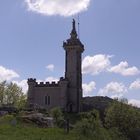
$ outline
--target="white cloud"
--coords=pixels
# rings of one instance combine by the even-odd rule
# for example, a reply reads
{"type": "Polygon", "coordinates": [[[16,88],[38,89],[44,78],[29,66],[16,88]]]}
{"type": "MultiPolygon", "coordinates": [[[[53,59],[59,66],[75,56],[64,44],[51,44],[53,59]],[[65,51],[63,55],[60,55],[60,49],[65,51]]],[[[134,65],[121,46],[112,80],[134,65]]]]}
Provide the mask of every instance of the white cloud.
{"type": "Polygon", "coordinates": [[[82,70],[83,74],[90,74],[95,75],[100,73],[101,72],[106,71],[109,66],[110,66],[110,62],[109,58],[113,57],[111,56],[102,54],[98,54],[94,56],[87,56],[83,59],[82,64],[82,70]]]}
{"type": "Polygon", "coordinates": [[[76,14],[83,11],[87,10],[88,6],[89,6],[90,0],[25,0],[26,4],[27,2],[28,10],[38,13],[45,15],[52,16],[52,15],[69,16],[76,14]]]}
{"type": "Polygon", "coordinates": [[[6,67],[0,66],[0,82],[5,81],[5,80],[9,82],[9,81],[16,84],[20,87],[21,87],[23,92],[26,93],[27,93],[28,88],[27,81],[28,80],[16,81],[12,79],[17,78],[21,77],[14,71],[15,70],[4,68],[6,67]]]}
{"type": "Polygon", "coordinates": [[[49,71],[53,71],[54,69],[54,65],[52,64],[47,65],[46,67],[49,71]]]}
{"type": "Polygon", "coordinates": [[[96,89],[96,83],[93,81],[89,82],[91,83],[85,84],[87,83],[82,84],[83,92],[84,96],[86,96],[90,93],[95,89],[96,89]]]}
{"type": "Polygon", "coordinates": [[[133,76],[139,74],[140,72],[137,67],[133,66],[134,67],[129,67],[128,63],[125,61],[120,62],[119,64],[114,66],[109,69],[109,72],[112,72],[120,74],[124,76],[133,76]]]}
{"type": "Polygon", "coordinates": [[[44,80],[46,81],[51,82],[55,81],[53,82],[58,82],[60,80],[57,78],[53,77],[49,76],[51,77],[48,77],[44,80]]]}
{"type": "Polygon", "coordinates": [[[104,88],[103,88],[99,90],[98,95],[103,96],[109,96],[113,98],[118,97],[118,98],[122,97],[125,92],[127,92],[127,89],[123,83],[113,82],[108,83],[104,88]]]}
{"type": "Polygon", "coordinates": [[[119,99],[123,99],[124,94],[122,93],[118,93],[110,96],[112,99],[117,99],[115,98],[119,99]]]}
{"type": "Polygon", "coordinates": [[[2,66],[0,66],[0,81],[4,81],[4,80],[8,81],[13,79],[14,78],[18,78],[19,76],[14,70],[8,69],[2,66]]]}
{"type": "Polygon", "coordinates": [[[132,99],[131,99],[127,102],[130,104],[134,106],[140,107],[140,100],[132,99]]]}
{"type": "Polygon", "coordinates": [[[136,67],[135,66],[129,67],[129,66],[128,62],[125,61],[121,61],[118,65],[112,66],[111,67],[111,63],[110,58],[113,56],[101,54],[96,54],[98,55],[91,56],[87,56],[83,59],[82,64],[82,70],[83,74],[89,74],[96,75],[102,72],[110,72],[120,74],[123,76],[132,76],[140,74],[140,70],[136,67]]]}
{"type": "Polygon", "coordinates": [[[129,89],[140,89],[140,79],[137,79],[137,80],[130,84],[129,89]]]}
{"type": "Polygon", "coordinates": [[[18,85],[18,86],[22,88],[23,93],[25,93],[26,95],[28,88],[27,80],[23,80],[21,81],[12,81],[12,83],[14,83],[18,85]]]}

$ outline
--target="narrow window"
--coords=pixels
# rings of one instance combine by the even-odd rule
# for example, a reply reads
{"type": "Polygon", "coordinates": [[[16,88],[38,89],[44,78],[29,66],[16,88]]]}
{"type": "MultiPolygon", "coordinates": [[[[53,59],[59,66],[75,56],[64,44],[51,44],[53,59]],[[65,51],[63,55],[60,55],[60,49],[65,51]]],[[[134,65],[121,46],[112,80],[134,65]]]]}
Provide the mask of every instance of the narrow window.
{"type": "Polygon", "coordinates": [[[48,96],[45,96],[45,105],[49,104],[48,103],[48,96]]]}
{"type": "Polygon", "coordinates": [[[50,96],[45,96],[45,105],[50,105],[50,96]]]}
{"type": "Polygon", "coordinates": [[[50,105],[50,96],[48,96],[48,105],[50,105]]]}

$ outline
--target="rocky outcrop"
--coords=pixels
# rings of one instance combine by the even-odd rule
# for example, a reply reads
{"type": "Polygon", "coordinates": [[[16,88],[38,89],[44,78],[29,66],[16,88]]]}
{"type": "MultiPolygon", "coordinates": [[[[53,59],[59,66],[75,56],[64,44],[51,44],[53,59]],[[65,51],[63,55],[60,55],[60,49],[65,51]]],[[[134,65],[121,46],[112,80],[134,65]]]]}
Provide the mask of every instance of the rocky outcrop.
{"type": "Polygon", "coordinates": [[[41,113],[33,112],[26,112],[25,114],[20,116],[19,118],[23,121],[27,123],[33,123],[39,126],[40,127],[53,127],[54,126],[54,122],[52,117],[48,117],[41,113]]]}

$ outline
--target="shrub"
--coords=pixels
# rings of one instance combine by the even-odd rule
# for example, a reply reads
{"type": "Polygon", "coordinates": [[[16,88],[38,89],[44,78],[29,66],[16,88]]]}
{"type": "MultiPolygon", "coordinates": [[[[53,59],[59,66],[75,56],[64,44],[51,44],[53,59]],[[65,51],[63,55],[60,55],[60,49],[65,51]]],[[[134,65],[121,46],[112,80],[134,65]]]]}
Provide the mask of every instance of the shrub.
{"type": "Polygon", "coordinates": [[[99,119],[99,113],[95,110],[92,111],[88,113],[82,114],[83,117],[81,121],[77,122],[77,124],[75,126],[75,131],[81,135],[88,136],[86,137],[94,136],[98,133],[99,133],[101,127],[101,123],[99,119]]]}
{"type": "Polygon", "coordinates": [[[54,121],[57,126],[60,126],[63,120],[63,114],[60,108],[56,107],[57,108],[53,108],[51,111],[51,116],[53,117],[54,121]]]}
{"type": "Polygon", "coordinates": [[[99,118],[99,114],[98,111],[94,110],[88,113],[82,113],[82,117],[83,117],[75,126],[75,132],[81,136],[81,137],[85,137],[89,139],[90,140],[94,140],[92,139],[97,140],[128,140],[116,129],[106,129],[103,127],[101,122],[99,118]]]}
{"type": "Polygon", "coordinates": [[[110,129],[113,128],[119,128],[117,129],[129,138],[132,138],[133,136],[133,132],[134,134],[135,130],[140,128],[140,111],[138,109],[124,103],[120,102],[116,102],[112,104],[108,109],[106,113],[105,124],[106,128],[110,129]]]}

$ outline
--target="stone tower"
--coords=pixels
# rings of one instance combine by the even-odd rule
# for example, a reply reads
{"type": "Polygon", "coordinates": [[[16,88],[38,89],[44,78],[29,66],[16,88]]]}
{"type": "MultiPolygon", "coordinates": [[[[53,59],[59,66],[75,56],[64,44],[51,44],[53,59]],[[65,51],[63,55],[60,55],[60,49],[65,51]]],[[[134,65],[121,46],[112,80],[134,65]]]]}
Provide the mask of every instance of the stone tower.
{"type": "Polygon", "coordinates": [[[71,112],[77,112],[81,111],[82,95],[82,79],[81,66],[81,62],[82,52],[84,51],[84,47],[77,35],[76,29],[75,26],[75,20],[73,20],[72,26],[72,30],[70,34],[70,38],[65,42],[63,43],[63,47],[65,51],[66,55],[65,59],[66,63],[65,70],[65,77],[61,77],[59,81],[57,82],[53,82],[49,83],[47,80],[47,82],[43,82],[37,83],[36,79],[30,78],[28,80],[28,106],[32,108],[44,108],[48,110],[51,110],[52,108],[59,107],[64,111],[71,112]]]}
{"type": "Polygon", "coordinates": [[[63,43],[63,47],[65,51],[66,56],[65,61],[65,78],[68,79],[69,83],[68,87],[67,108],[69,112],[79,112],[81,109],[82,91],[82,80],[81,63],[82,52],[84,51],[84,46],[81,42],[77,35],[75,24],[75,20],[73,18],[72,29],[72,30],[70,34],[70,38],[65,42],[63,43]]]}

